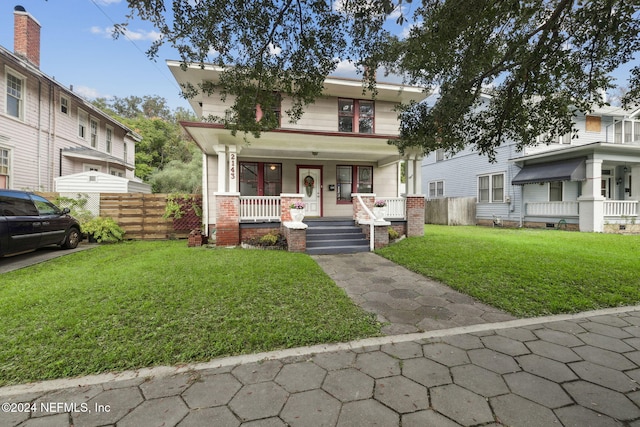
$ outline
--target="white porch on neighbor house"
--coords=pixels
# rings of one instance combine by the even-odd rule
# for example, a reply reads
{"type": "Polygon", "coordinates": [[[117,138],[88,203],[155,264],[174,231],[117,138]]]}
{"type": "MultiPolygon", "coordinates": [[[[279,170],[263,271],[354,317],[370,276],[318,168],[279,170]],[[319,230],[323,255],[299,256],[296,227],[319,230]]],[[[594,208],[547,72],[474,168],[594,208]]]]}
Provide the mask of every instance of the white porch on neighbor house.
{"type": "Polygon", "coordinates": [[[627,145],[599,143],[562,151],[569,153],[586,155],[582,157],[568,157],[563,160],[526,164],[516,178],[524,176],[528,181],[519,183],[523,185],[523,222],[570,222],[578,225],[580,231],[601,232],[612,232],[624,229],[628,230],[627,225],[635,226],[640,220],[639,198],[640,194],[640,147],[627,145]],[[563,199],[568,197],[568,200],[548,201],[532,200],[527,194],[527,184],[531,186],[529,193],[541,194],[539,189],[548,188],[548,198],[552,196],[551,187],[538,187],[552,182],[563,182],[562,186],[556,186],[554,196],[563,199]],[[573,196],[568,196],[565,187],[566,183],[572,183],[572,192],[573,196]],[[564,168],[564,172],[556,176],[552,173],[564,168]]]}

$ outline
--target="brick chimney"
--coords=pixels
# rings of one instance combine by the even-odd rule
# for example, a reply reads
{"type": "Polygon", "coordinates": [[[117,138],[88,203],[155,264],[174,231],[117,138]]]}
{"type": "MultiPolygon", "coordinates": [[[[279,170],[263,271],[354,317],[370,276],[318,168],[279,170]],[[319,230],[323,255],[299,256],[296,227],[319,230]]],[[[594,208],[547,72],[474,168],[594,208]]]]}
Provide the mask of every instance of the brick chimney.
{"type": "Polygon", "coordinates": [[[25,58],[29,62],[39,68],[40,64],[40,31],[41,27],[40,23],[27,12],[24,7],[17,5],[14,9],[14,53],[18,56],[25,58]]]}

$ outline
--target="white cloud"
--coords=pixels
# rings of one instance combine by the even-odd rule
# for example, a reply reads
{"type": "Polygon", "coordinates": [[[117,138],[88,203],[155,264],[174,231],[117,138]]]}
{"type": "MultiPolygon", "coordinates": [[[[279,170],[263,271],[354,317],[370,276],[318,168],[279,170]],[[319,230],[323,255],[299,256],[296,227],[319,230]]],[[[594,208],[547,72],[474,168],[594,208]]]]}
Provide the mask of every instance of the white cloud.
{"type": "MultiPolygon", "coordinates": [[[[134,31],[127,28],[124,31],[124,36],[128,39],[134,41],[155,41],[161,38],[161,34],[156,31],[136,30],[134,31]]],[[[110,38],[113,36],[114,31],[114,27],[103,27],[93,26],[90,30],[92,34],[102,35],[102,36],[110,38]]]]}
{"type": "Polygon", "coordinates": [[[73,91],[86,99],[93,99],[101,97],[108,98],[112,97],[109,95],[101,94],[97,89],[84,86],[74,86],[73,91]]]}
{"type": "Polygon", "coordinates": [[[270,42],[268,46],[269,52],[272,56],[279,56],[282,51],[283,50],[279,47],[275,46],[271,43],[270,42]]]}
{"type": "Polygon", "coordinates": [[[358,75],[356,66],[351,61],[347,60],[343,60],[338,62],[338,64],[335,70],[331,75],[338,77],[357,78],[362,77],[358,75]]]}

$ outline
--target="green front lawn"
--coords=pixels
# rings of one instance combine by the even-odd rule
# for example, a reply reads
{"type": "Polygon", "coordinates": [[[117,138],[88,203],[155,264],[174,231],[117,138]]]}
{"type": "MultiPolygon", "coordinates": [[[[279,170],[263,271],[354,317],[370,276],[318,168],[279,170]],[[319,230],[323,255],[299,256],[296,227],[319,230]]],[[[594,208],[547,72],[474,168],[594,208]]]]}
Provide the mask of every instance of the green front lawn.
{"type": "Polygon", "coordinates": [[[205,361],[222,356],[264,351],[322,343],[345,341],[379,335],[380,328],[373,316],[356,307],[308,255],[276,251],[188,248],[185,241],[133,242],[103,246],[63,257],[36,266],[0,275],[0,386],[11,384],[160,365],[205,361]]]}
{"type": "Polygon", "coordinates": [[[507,311],[517,316],[534,316],[561,313],[571,313],[601,308],[640,304],[640,236],[569,232],[552,230],[514,229],[476,227],[454,227],[427,225],[424,237],[407,239],[378,251],[379,254],[414,271],[437,280],[493,306],[507,311]]]}

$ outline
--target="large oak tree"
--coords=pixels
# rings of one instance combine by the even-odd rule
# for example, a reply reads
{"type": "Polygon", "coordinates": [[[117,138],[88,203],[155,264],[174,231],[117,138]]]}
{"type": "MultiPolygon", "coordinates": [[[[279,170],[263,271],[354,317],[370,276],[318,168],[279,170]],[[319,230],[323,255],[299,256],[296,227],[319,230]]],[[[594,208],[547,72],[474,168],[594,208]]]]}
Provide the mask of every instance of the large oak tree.
{"type": "MultiPolygon", "coordinates": [[[[537,135],[546,134],[551,138],[569,133],[575,111],[587,112],[603,102],[602,93],[614,86],[610,72],[631,60],[640,49],[640,1],[633,0],[425,0],[419,5],[407,0],[172,0],[128,0],[132,19],[138,17],[153,23],[163,36],[148,52],[152,56],[157,54],[159,46],[166,43],[176,48],[185,65],[212,63],[225,68],[219,87],[203,85],[185,88],[187,94],[217,91],[223,96],[236,96],[233,119],[226,123],[231,129],[257,133],[276,125],[268,107],[279,101],[278,93],[292,97],[294,104],[289,114],[295,119],[300,117],[306,104],[313,102],[321,94],[323,78],[335,70],[340,60],[351,60],[362,69],[375,69],[383,65],[393,72],[406,76],[406,82],[423,86],[428,91],[435,90],[439,97],[433,102],[402,106],[400,139],[393,142],[402,150],[416,148],[426,153],[440,148],[454,152],[469,144],[491,158],[496,147],[506,140],[514,140],[521,146],[535,143],[537,135]],[[390,34],[389,18],[410,29],[406,38],[390,34]],[[255,121],[254,107],[262,104],[266,116],[259,122],[255,121]]],[[[636,67],[631,70],[625,104],[630,104],[638,100],[640,92],[640,69],[636,67]]],[[[374,73],[364,74],[363,87],[374,88],[374,73]]],[[[117,30],[124,31],[126,23],[117,30]]]]}

